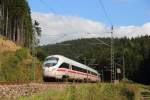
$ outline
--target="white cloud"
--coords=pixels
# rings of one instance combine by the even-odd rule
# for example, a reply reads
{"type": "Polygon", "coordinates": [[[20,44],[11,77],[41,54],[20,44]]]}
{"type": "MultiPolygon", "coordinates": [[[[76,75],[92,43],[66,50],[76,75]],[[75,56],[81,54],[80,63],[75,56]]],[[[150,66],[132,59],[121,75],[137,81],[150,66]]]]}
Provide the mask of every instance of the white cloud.
{"type": "Polygon", "coordinates": [[[142,36],[146,35],[150,35],[150,23],[145,23],[144,25],[140,26],[133,26],[135,25],[129,26],[121,26],[116,28],[115,31],[115,36],[118,37],[125,37],[125,36],[129,38],[134,37],[142,36]]]}
{"type": "MultiPolygon", "coordinates": [[[[110,35],[110,33],[108,33],[108,29],[109,29],[105,24],[87,19],[76,16],[64,16],[58,15],[51,13],[42,13],[34,12],[32,13],[32,17],[34,20],[38,20],[42,29],[41,43],[39,44],[44,44],[60,42],[65,40],[69,40],[81,38],[102,37],[109,37],[110,35]],[[86,34],[89,33],[91,34],[86,34]]],[[[134,37],[143,35],[148,34],[150,35],[150,23],[147,23],[142,26],[122,26],[115,28],[115,36],[118,37],[123,37],[125,36],[130,37],[134,37]]]]}

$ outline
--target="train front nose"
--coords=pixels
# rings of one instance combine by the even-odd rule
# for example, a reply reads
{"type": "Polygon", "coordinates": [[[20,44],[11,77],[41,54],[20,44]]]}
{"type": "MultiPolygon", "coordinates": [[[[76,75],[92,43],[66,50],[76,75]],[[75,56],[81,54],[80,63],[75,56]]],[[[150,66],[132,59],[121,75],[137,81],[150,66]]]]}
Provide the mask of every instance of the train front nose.
{"type": "Polygon", "coordinates": [[[59,59],[55,57],[50,57],[46,58],[46,60],[44,61],[43,68],[43,76],[46,77],[55,77],[55,69],[57,65],[59,59]]]}
{"type": "Polygon", "coordinates": [[[54,81],[55,81],[55,68],[43,68],[43,79],[45,82],[54,81]]]}
{"type": "Polygon", "coordinates": [[[55,74],[54,70],[55,72],[55,68],[43,68],[43,75],[46,77],[53,77],[55,74]]]}

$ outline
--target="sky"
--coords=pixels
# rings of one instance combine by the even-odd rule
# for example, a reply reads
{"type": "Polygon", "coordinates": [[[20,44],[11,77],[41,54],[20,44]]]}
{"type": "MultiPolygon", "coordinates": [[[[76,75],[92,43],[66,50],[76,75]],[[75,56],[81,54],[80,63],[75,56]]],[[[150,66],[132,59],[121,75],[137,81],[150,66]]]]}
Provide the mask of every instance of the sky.
{"type": "Polygon", "coordinates": [[[34,20],[38,20],[42,29],[41,43],[39,44],[46,44],[53,43],[80,38],[101,37],[109,37],[110,35],[110,28],[111,24],[107,17],[105,15],[101,5],[98,1],[102,1],[103,5],[104,6],[108,16],[114,26],[114,36],[119,37],[125,37],[123,36],[131,37],[135,37],[147,34],[150,35],[150,0],[28,0],[30,8],[31,8],[32,15],[32,19],[34,20]]]}

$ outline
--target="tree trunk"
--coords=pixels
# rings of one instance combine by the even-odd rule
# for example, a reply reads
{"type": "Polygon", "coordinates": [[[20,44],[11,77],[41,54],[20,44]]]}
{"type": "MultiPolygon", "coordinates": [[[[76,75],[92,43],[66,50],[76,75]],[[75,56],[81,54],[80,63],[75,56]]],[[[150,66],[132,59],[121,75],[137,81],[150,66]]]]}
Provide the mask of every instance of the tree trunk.
{"type": "Polygon", "coordinates": [[[20,44],[20,32],[21,34],[20,29],[19,25],[20,27],[19,22],[18,18],[17,17],[17,33],[16,31],[17,35],[17,40],[16,38],[17,42],[16,40],[17,44],[20,44]]]}
{"type": "Polygon", "coordinates": [[[2,34],[2,1],[0,1],[0,34],[2,34]]]}
{"type": "Polygon", "coordinates": [[[9,29],[8,33],[8,37],[11,41],[12,38],[11,37],[12,33],[11,28],[11,21],[8,22],[8,29],[9,27],[8,31],[9,29]]]}
{"type": "Polygon", "coordinates": [[[16,27],[15,29],[16,25],[16,20],[14,19],[13,32],[13,40],[15,43],[16,33],[16,27]]]}
{"type": "Polygon", "coordinates": [[[7,15],[6,20],[6,24],[5,33],[6,31],[5,36],[8,37],[8,6],[7,8],[6,17],[7,15]]]}
{"type": "Polygon", "coordinates": [[[20,36],[21,40],[21,44],[23,47],[24,41],[24,28],[23,19],[21,22],[21,38],[20,36]]]}
{"type": "Polygon", "coordinates": [[[2,13],[2,21],[3,19],[2,26],[2,33],[4,36],[4,26],[5,28],[4,23],[4,13],[5,5],[3,0],[3,4],[2,13]]]}

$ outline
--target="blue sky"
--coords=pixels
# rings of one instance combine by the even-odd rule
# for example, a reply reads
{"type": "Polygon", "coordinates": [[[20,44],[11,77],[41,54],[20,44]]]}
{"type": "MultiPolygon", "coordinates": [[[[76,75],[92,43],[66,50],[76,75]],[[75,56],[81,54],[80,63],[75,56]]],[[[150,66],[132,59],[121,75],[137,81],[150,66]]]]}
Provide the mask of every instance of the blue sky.
{"type": "MultiPolygon", "coordinates": [[[[37,12],[46,13],[54,11],[58,14],[68,16],[66,15],[78,16],[96,21],[99,21],[104,23],[107,25],[109,25],[109,23],[106,18],[103,12],[101,7],[98,2],[98,0],[28,0],[32,12],[37,12]],[[47,4],[44,4],[45,3],[47,4]]],[[[126,26],[127,25],[141,25],[145,23],[150,21],[150,1],[148,0],[102,0],[103,4],[105,7],[109,16],[112,21],[114,25],[118,26],[122,25],[126,26]]]]}
{"type": "MultiPolygon", "coordinates": [[[[62,41],[76,39],[81,38],[102,37],[110,37],[110,27],[111,25],[107,19],[99,2],[99,0],[28,0],[32,13],[32,19],[34,20],[38,20],[42,29],[41,44],[46,44],[60,42],[62,41]],[[56,37],[51,37],[50,35],[54,35],[56,37]],[[86,33],[90,33],[91,34],[86,34],[86,33]]],[[[150,35],[150,0],[101,0],[114,26],[114,36],[117,37],[123,37],[125,36],[130,38],[133,37],[141,36],[146,35],[150,35]]]]}

